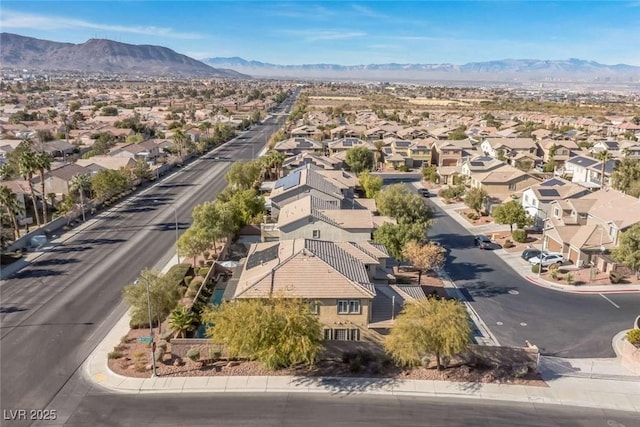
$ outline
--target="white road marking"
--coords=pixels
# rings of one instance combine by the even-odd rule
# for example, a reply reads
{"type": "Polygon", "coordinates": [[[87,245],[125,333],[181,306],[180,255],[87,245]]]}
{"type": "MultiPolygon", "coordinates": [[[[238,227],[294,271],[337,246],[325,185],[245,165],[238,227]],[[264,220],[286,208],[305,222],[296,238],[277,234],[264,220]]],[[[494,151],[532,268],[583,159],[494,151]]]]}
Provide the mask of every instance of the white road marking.
{"type": "Polygon", "coordinates": [[[615,307],[619,309],[621,307],[615,303],[603,294],[601,292],[599,295],[609,302],[615,307]]]}

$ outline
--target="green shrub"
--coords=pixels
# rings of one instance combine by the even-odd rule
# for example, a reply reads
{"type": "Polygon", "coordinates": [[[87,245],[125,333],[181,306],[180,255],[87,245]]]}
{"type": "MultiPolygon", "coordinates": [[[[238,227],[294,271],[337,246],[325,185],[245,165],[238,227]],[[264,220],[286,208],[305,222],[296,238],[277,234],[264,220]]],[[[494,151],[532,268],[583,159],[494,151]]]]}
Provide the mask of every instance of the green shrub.
{"type": "Polygon", "coordinates": [[[200,353],[199,349],[195,347],[192,347],[187,351],[186,356],[186,357],[195,362],[199,360],[200,358],[200,353]]]}
{"type": "Polygon", "coordinates": [[[108,359],[118,359],[123,357],[124,355],[124,354],[118,351],[113,351],[108,353],[108,359]]]}
{"type": "Polygon", "coordinates": [[[567,273],[565,277],[565,281],[566,280],[568,284],[572,284],[574,281],[574,277],[571,273],[567,273]]]}
{"type": "Polygon", "coordinates": [[[201,277],[206,277],[209,271],[209,268],[202,268],[198,270],[198,275],[203,276],[201,277]]]}
{"type": "Polygon", "coordinates": [[[540,264],[535,264],[537,265],[532,265],[531,270],[533,273],[538,274],[540,272],[540,268],[541,268],[540,264]]]}
{"type": "Polygon", "coordinates": [[[627,340],[632,344],[637,346],[640,345],[640,328],[636,328],[629,330],[626,335],[627,340]]]}
{"type": "Polygon", "coordinates": [[[205,251],[204,250],[203,255],[207,260],[209,258],[210,254],[210,252],[209,251],[205,251]]]}
{"type": "Polygon", "coordinates": [[[167,330],[159,335],[159,338],[161,341],[170,342],[170,341],[173,336],[173,331],[169,330],[167,330]]]}
{"type": "Polygon", "coordinates": [[[521,229],[517,229],[512,232],[512,236],[513,240],[517,242],[522,243],[526,242],[527,236],[527,234],[525,230],[521,229]]]}
{"type": "Polygon", "coordinates": [[[195,297],[197,293],[197,289],[189,288],[185,293],[185,297],[189,298],[193,298],[195,297]]]}
{"type": "Polygon", "coordinates": [[[550,275],[553,279],[557,279],[558,277],[558,269],[556,268],[550,268],[549,271],[550,275]]]}
{"type": "Polygon", "coordinates": [[[472,220],[476,220],[480,217],[475,213],[473,212],[469,212],[468,214],[467,212],[467,217],[472,220]]]}
{"type": "Polygon", "coordinates": [[[184,279],[184,283],[188,286],[189,286],[193,278],[193,276],[185,276],[184,279]]]}
{"type": "Polygon", "coordinates": [[[165,275],[169,280],[173,283],[184,285],[184,279],[192,268],[189,264],[176,264],[169,269],[165,275]]]}
{"type": "Polygon", "coordinates": [[[503,247],[509,249],[507,248],[511,248],[515,246],[513,242],[511,240],[507,239],[504,244],[503,247]]]}
{"type": "Polygon", "coordinates": [[[205,260],[204,259],[200,259],[199,261],[198,259],[198,264],[200,267],[204,267],[205,263],[205,260]]]}
{"type": "Polygon", "coordinates": [[[198,290],[201,286],[203,282],[203,279],[199,278],[194,278],[191,282],[189,286],[189,289],[193,289],[198,290]]]}

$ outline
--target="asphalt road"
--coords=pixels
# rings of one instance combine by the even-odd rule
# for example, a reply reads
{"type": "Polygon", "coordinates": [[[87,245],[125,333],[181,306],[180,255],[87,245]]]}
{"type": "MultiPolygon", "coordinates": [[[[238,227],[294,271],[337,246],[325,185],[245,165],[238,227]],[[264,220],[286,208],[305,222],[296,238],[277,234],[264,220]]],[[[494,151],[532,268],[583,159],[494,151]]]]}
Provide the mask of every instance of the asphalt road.
{"type": "Polygon", "coordinates": [[[427,202],[434,211],[436,220],[434,225],[429,231],[429,236],[450,249],[445,269],[458,286],[466,288],[465,294],[473,307],[502,345],[523,346],[526,340],[540,347],[543,354],[570,358],[615,357],[611,342],[615,334],[632,326],[634,320],[640,313],[640,294],[609,294],[605,296],[562,293],[537,286],[522,278],[494,253],[476,248],[469,232],[433,203],[427,202]]]}
{"type": "MultiPolygon", "coordinates": [[[[74,374],[109,329],[125,311],[121,293],[123,286],[133,281],[143,268],[159,268],[167,262],[175,242],[175,214],[180,232],[189,227],[193,206],[213,198],[226,186],[224,175],[233,161],[250,158],[258,154],[269,138],[284,122],[286,115],[278,115],[253,128],[216,151],[184,167],[129,201],[125,201],[101,215],[95,223],[45,254],[0,285],[1,304],[0,317],[0,396],[2,409],[44,409],[74,374]]],[[[284,105],[289,108],[293,100],[287,100],[284,105]]]]}
{"type": "MultiPolygon", "coordinates": [[[[370,427],[453,426],[495,427],[500,426],[536,426],[630,427],[638,425],[637,414],[622,412],[551,405],[526,404],[468,399],[430,398],[386,396],[310,394],[302,393],[280,394],[182,394],[177,396],[155,395],[104,395],[94,393],[85,397],[73,413],[61,420],[65,426],[244,426],[266,427],[271,426],[320,426],[370,427]]],[[[50,425],[45,422],[37,425],[50,425]]]]}

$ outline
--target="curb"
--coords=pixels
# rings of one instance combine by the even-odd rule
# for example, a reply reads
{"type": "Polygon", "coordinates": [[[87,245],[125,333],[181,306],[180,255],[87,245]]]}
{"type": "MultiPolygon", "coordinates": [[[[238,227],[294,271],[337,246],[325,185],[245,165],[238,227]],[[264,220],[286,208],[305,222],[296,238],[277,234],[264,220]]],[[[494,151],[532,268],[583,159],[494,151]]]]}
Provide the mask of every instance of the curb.
{"type": "Polygon", "coordinates": [[[627,289],[599,290],[587,290],[589,289],[581,290],[567,288],[563,285],[559,285],[540,280],[527,275],[522,276],[528,281],[533,284],[540,287],[557,291],[562,292],[576,294],[592,294],[633,293],[640,293],[640,289],[637,286],[639,285],[630,285],[637,288],[627,289]]]}

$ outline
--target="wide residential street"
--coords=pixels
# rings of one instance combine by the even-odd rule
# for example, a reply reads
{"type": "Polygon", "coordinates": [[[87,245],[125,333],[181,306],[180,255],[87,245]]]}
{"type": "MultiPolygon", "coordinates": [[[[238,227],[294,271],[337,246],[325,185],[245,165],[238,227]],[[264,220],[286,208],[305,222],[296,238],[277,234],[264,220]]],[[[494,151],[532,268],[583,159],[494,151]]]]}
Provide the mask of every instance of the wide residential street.
{"type": "Polygon", "coordinates": [[[611,342],[615,334],[632,326],[634,320],[640,313],[640,294],[609,294],[605,296],[563,293],[536,286],[518,274],[493,252],[481,250],[474,246],[473,236],[463,227],[432,202],[428,200],[428,204],[434,211],[436,220],[428,235],[450,249],[445,269],[457,286],[467,288],[463,292],[473,307],[502,345],[523,346],[526,340],[538,346],[543,354],[561,357],[576,358],[615,357],[611,342]]]}
{"type": "MultiPolygon", "coordinates": [[[[154,185],[142,194],[103,213],[95,223],[45,254],[0,285],[2,300],[0,319],[1,409],[44,409],[80,367],[90,353],[113,325],[126,311],[122,298],[122,287],[135,279],[142,268],[159,268],[167,262],[175,242],[175,214],[181,233],[191,224],[191,212],[195,205],[214,198],[226,185],[224,175],[233,161],[250,158],[258,154],[269,138],[284,122],[286,115],[281,114],[257,125],[216,152],[192,163],[154,185]]],[[[293,99],[288,99],[283,106],[290,110],[293,99]]]]}
{"type": "MultiPolygon", "coordinates": [[[[237,426],[250,427],[287,426],[382,427],[439,426],[508,427],[516,426],[624,427],[637,426],[637,414],[624,412],[562,406],[464,399],[358,395],[341,394],[337,395],[297,393],[283,394],[183,394],[175,396],[159,395],[111,395],[94,393],[85,397],[70,417],[61,425],[82,427],[89,426],[237,426]]],[[[50,425],[53,423],[38,423],[35,425],[50,425]]]]}

